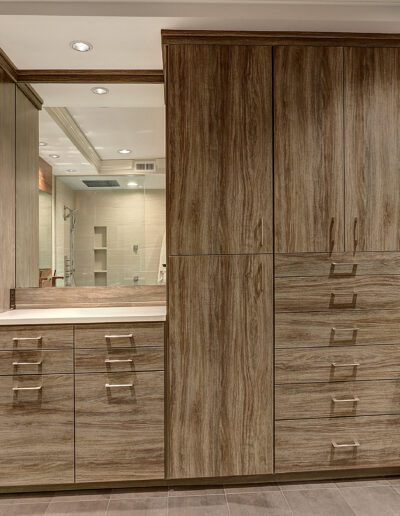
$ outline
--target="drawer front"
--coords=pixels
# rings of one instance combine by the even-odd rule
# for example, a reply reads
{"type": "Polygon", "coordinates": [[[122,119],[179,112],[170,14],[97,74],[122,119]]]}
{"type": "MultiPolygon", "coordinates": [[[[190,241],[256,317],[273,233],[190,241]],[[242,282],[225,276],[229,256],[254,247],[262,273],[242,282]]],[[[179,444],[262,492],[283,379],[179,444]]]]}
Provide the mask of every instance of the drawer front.
{"type": "Polygon", "coordinates": [[[137,372],[142,371],[160,371],[164,370],[164,348],[160,347],[137,347],[133,348],[114,349],[108,354],[106,350],[94,349],[77,349],[75,355],[75,369],[77,373],[94,372],[108,372],[131,371],[137,372]]]}
{"type": "Polygon", "coordinates": [[[17,349],[12,351],[0,351],[0,375],[42,374],[57,373],[73,373],[73,350],[21,350],[17,349]]]}
{"type": "Polygon", "coordinates": [[[111,350],[114,348],[131,348],[135,346],[164,346],[164,327],[163,323],[137,323],[133,324],[108,324],[75,326],[75,348],[96,348],[106,350],[111,350]]]}
{"type": "Polygon", "coordinates": [[[385,310],[365,311],[350,311],[299,313],[290,312],[275,314],[275,348],[319,347],[324,346],[338,346],[394,344],[400,344],[400,313],[396,311],[385,310]]]}
{"type": "Polygon", "coordinates": [[[25,375],[17,377],[0,376],[0,438],[2,445],[0,451],[0,486],[34,485],[74,483],[74,410],[73,375],[29,376],[25,375]]]}
{"type": "Polygon", "coordinates": [[[14,326],[0,327],[0,350],[47,349],[64,349],[73,348],[73,326],[35,326],[14,326]]]}
{"type": "Polygon", "coordinates": [[[359,380],[396,379],[400,377],[400,346],[384,345],[380,346],[359,346],[343,348],[305,348],[293,350],[280,349],[275,352],[275,383],[280,384],[318,382],[329,382],[359,380]]]}
{"type": "Polygon", "coordinates": [[[366,275],[393,275],[400,274],[400,253],[392,252],[383,253],[375,252],[352,254],[354,253],[339,253],[335,254],[323,253],[281,254],[275,255],[275,277],[301,276],[343,277],[359,276],[366,275]]]}
{"type": "Polygon", "coordinates": [[[400,276],[359,276],[361,277],[333,278],[303,277],[279,278],[275,279],[275,311],[280,312],[299,312],[322,311],[390,309],[400,309],[400,276]]]}
{"type": "Polygon", "coordinates": [[[275,473],[314,471],[356,468],[395,467],[400,467],[400,416],[394,415],[386,416],[371,416],[319,419],[278,421],[275,425],[275,473]]]}
{"type": "Polygon", "coordinates": [[[76,408],[76,482],[91,482],[158,479],[164,479],[164,374],[160,372],[151,372],[135,373],[128,372],[107,374],[99,373],[77,375],[75,384],[76,408]]]}
{"type": "Polygon", "coordinates": [[[358,381],[322,383],[280,385],[276,386],[275,395],[275,416],[277,420],[332,417],[395,414],[400,414],[400,380],[382,380],[378,381],[358,381]]]}

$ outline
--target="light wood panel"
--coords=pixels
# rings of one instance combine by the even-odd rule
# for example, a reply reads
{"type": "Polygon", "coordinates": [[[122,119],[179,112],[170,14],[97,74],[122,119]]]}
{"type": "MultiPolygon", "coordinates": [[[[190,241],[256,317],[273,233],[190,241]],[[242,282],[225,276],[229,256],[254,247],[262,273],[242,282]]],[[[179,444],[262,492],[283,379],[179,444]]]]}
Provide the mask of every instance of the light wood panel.
{"type": "Polygon", "coordinates": [[[275,384],[319,382],[331,382],[357,380],[398,379],[400,372],[400,362],[399,357],[400,345],[382,345],[380,346],[364,346],[304,349],[291,350],[285,349],[278,349],[275,354],[275,384]]]}
{"type": "Polygon", "coordinates": [[[76,482],[94,482],[160,479],[164,479],[164,376],[163,372],[139,373],[77,374],[75,382],[76,418],[76,482]],[[124,386],[106,388],[106,384],[124,386]]]}
{"type": "Polygon", "coordinates": [[[10,289],[15,287],[15,85],[6,73],[0,67],[0,186],[0,223],[0,312],[10,309],[10,289]]]}
{"type": "Polygon", "coordinates": [[[167,126],[168,168],[169,172],[167,198],[169,207],[168,242],[170,255],[225,254],[272,252],[272,71],[270,47],[217,46],[188,45],[170,47],[168,51],[167,126]]]}
{"type": "Polygon", "coordinates": [[[350,417],[340,418],[279,421],[275,423],[276,433],[276,451],[275,468],[276,473],[303,471],[314,471],[365,468],[398,467],[400,463],[400,416],[396,415],[375,417],[350,417]],[[361,446],[353,448],[333,448],[332,441],[341,444],[350,444],[357,441],[361,446]]]}
{"type": "Polygon", "coordinates": [[[76,325],[75,330],[75,344],[76,348],[93,348],[106,351],[111,351],[115,348],[127,348],[134,349],[141,346],[164,346],[164,323],[104,323],[102,324],[94,324],[76,325]]]}
{"type": "Polygon", "coordinates": [[[74,482],[74,420],[73,375],[65,375],[31,376],[24,375],[15,377],[9,376],[0,377],[0,440],[3,444],[0,450],[0,486],[6,486],[66,484],[74,482]],[[22,388],[42,386],[41,390],[13,391],[13,387],[22,388]]]}
{"type": "Polygon", "coordinates": [[[39,156],[38,152],[39,130],[39,123],[38,110],[17,87],[16,94],[16,216],[16,287],[38,287],[39,283],[39,206],[38,183],[39,156]]]}
{"type": "Polygon", "coordinates": [[[21,325],[19,326],[6,326],[0,327],[0,350],[29,350],[52,349],[64,349],[73,347],[73,327],[70,325],[49,325],[45,326],[37,325],[21,325]]]}
{"type": "Polygon", "coordinates": [[[77,349],[75,352],[75,371],[78,373],[93,372],[110,372],[129,371],[138,372],[143,371],[164,370],[164,348],[150,347],[135,347],[131,349],[121,348],[113,349],[109,352],[97,349],[77,349]]]}
{"type": "Polygon", "coordinates": [[[73,373],[73,350],[21,350],[15,349],[12,351],[0,351],[0,375],[42,374],[59,373],[73,373]]]}
{"type": "Polygon", "coordinates": [[[345,95],[346,211],[346,249],[364,251],[400,251],[400,177],[399,172],[400,150],[400,98],[398,94],[398,87],[400,80],[400,49],[358,48],[345,49],[345,95]]]}
{"type": "Polygon", "coordinates": [[[275,418],[278,420],[312,418],[372,415],[400,414],[400,381],[397,379],[392,381],[381,380],[375,381],[352,381],[329,383],[318,383],[282,385],[276,386],[275,397],[275,418]],[[355,401],[343,401],[345,400],[357,400],[355,401]]]}
{"type": "Polygon", "coordinates": [[[169,261],[169,369],[167,421],[169,478],[209,477],[264,474],[273,472],[273,394],[272,255],[220,256],[172,257],[169,261]]]}
{"type": "Polygon", "coordinates": [[[279,47],[274,49],[274,94],[275,114],[274,119],[275,131],[274,135],[275,219],[275,251],[279,253],[344,251],[344,213],[343,112],[343,50],[339,48],[295,47],[279,47]]]}
{"type": "Polygon", "coordinates": [[[400,344],[399,330],[400,326],[400,313],[396,310],[370,310],[366,311],[339,311],[332,313],[323,312],[303,313],[276,313],[275,318],[275,348],[319,347],[324,346],[346,346],[365,345],[400,344]]]}

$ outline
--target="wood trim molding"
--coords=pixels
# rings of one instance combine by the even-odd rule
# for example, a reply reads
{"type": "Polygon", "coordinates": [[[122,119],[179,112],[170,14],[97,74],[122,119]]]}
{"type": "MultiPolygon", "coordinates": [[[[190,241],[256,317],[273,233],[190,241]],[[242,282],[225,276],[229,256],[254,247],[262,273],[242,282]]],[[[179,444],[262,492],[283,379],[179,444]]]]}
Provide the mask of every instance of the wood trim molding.
{"type": "Polygon", "coordinates": [[[164,83],[164,74],[163,70],[67,70],[58,69],[50,70],[38,70],[17,70],[17,80],[21,82],[38,83],[132,83],[164,83]]]}
{"type": "Polygon", "coordinates": [[[17,82],[18,78],[18,71],[15,65],[14,64],[5,53],[1,48],[0,51],[0,66],[9,76],[14,82],[17,82]]]}
{"type": "Polygon", "coordinates": [[[24,83],[16,83],[18,88],[32,103],[38,110],[41,110],[43,105],[43,100],[36,91],[30,84],[24,83]]]}
{"type": "Polygon", "coordinates": [[[186,31],[182,30],[162,30],[162,45],[187,44],[226,44],[283,46],[287,45],[328,46],[354,46],[377,47],[400,47],[400,34],[353,33],[323,32],[275,32],[271,31],[267,32],[261,31],[217,31],[195,30],[186,31]]]}

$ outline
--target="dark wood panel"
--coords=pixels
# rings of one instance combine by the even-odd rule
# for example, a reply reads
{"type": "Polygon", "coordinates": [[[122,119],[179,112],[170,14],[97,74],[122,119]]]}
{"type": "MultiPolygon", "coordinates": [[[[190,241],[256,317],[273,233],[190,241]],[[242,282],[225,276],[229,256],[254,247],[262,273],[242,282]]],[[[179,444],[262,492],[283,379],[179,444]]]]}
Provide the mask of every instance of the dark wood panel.
{"type": "Polygon", "coordinates": [[[169,369],[167,434],[169,438],[167,460],[169,478],[207,477],[266,474],[273,471],[273,394],[272,255],[232,256],[173,257],[169,259],[169,369]]]}
{"type": "Polygon", "coordinates": [[[167,126],[169,230],[168,237],[170,255],[228,254],[272,252],[272,79],[271,48],[265,47],[221,46],[190,46],[173,46],[168,52],[168,122],[167,126]]]}
{"type": "Polygon", "coordinates": [[[275,173],[275,252],[327,252],[343,250],[344,213],[343,198],[344,165],[343,160],[343,50],[338,48],[295,47],[279,47],[274,50],[275,148],[274,165],[275,173]]]}
{"type": "Polygon", "coordinates": [[[398,94],[398,86],[400,82],[400,49],[366,49],[350,48],[345,50],[345,106],[346,216],[346,249],[350,251],[400,251],[400,176],[399,172],[400,152],[400,98],[398,94]]]}
{"type": "Polygon", "coordinates": [[[164,83],[164,74],[163,70],[129,70],[85,69],[79,70],[57,69],[26,69],[17,71],[17,77],[19,82],[26,83],[164,83]]]}

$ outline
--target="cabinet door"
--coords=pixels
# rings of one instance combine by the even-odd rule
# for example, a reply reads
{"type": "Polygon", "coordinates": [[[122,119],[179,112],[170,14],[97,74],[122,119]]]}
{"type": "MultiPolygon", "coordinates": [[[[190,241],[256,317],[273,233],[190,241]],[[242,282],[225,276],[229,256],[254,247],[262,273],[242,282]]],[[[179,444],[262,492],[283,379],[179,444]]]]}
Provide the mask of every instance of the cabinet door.
{"type": "Polygon", "coordinates": [[[343,123],[343,50],[339,48],[317,47],[279,47],[274,49],[275,151],[275,250],[279,253],[344,251],[344,202],[343,123]]]}
{"type": "Polygon", "coordinates": [[[272,255],[221,256],[171,257],[169,261],[169,324],[168,447],[167,460],[169,478],[207,477],[264,474],[273,472],[273,363],[272,255]]]}
{"type": "Polygon", "coordinates": [[[350,251],[400,251],[400,97],[399,93],[400,75],[400,49],[392,48],[345,48],[345,112],[346,186],[346,249],[350,251]]]}
{"type": "Polygon", "coordinates": [[[168,84],[167,107],[168,119],[167,130],[169,229],[169,255],[229,254],[272,252],[272,77],[271,48],[261,46],[173,45],[168,48],[168,84]]]}
{"type": "Polygon", "coordinates": [[[164,372],[121,372],[119,373],[97,373],[76,375],[75,389],[76,409],[76,482],[94,482],[160,479],[164,478],[164,372]]]}
{"type": "Polygon", "coordinates": [[[0,451],[0,486],[36,485],[49,484],[65,484],[74,482],[74,418],[73,375],[22,375],[20,376],[5,376],[0,378],[0,441],[2,445],[0,451]]]}

